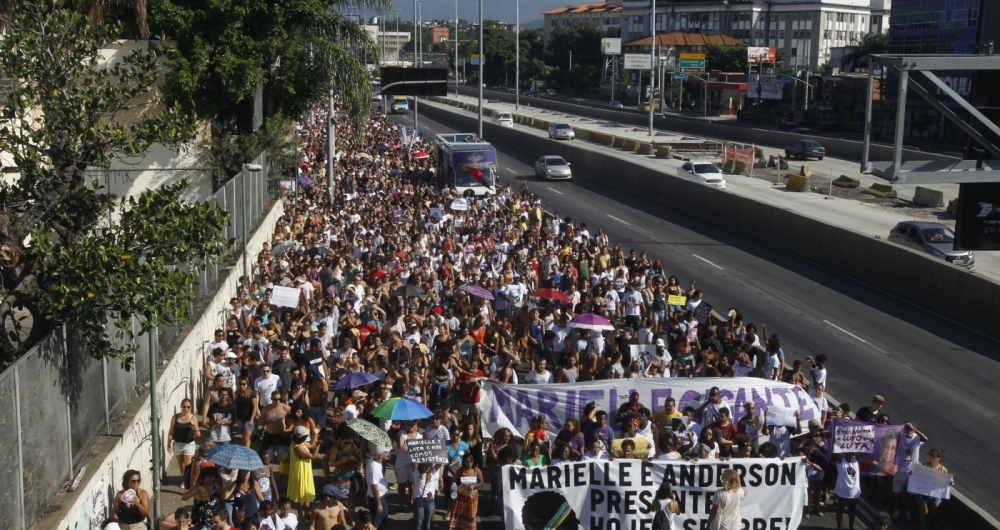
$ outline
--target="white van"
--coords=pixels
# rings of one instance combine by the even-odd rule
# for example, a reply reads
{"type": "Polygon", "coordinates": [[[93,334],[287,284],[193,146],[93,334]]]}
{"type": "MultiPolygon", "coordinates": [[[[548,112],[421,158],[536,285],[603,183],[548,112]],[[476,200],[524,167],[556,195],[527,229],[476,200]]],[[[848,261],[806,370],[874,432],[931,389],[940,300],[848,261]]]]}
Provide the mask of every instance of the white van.
{"type": "Polygon", "coordinates": [[[492,112],[491,121],[494,124],[500,125],[506,127],[513,127],[513,120],[512,116],[509,112],[497,111],[496,110],[492,112]]]}

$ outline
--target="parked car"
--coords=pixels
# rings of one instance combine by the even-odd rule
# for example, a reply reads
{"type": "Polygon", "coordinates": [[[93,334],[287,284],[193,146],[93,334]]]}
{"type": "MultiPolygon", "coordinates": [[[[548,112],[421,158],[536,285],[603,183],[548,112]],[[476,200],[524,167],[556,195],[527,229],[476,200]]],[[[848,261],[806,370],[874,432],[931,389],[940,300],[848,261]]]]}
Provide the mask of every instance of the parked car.
{"type": "Polygon", "coordinates": [[[556,91],[557,90],[549,88],[551,89],[547,89],[547,95],[553,97],[557,95],[556,91]]]}
{"type": "Polygon", "coordinates": [[[677,173],[678,177],[704,184],[714,188],[725,189],[725,177],[721,170],[717,167],[712,162],[703,160],[692,160],[686,162],[679,167],[677,173]]]}
{"type": "Polygon", "coordinates": [[[607,106],[614,108],[624,108],[624,106],[620,101],[614,100],[616,101],[612,101],[608,102],[607,106]]]}
{"type": "Polygon", "coordinates": [[[550,124],[548,131],[549,137],[555,139],[575,139],[575,133],[572,128],[568,123],[559,122],[550,124]]]}
{"type": "Polygon", "coordinates": [[[888,240],[926,253],[953,264],[965,267],[972,267],[975,262],[973,251],[962,251],[953,249],[955,235],[951,228],[939,223],[929,222],[905,221],[897,224],[890,232],[888,240]]]}
{"type": "Polygon", "coordinates": [[[572,178],[572,174],[569,163],[559,156],[544,156],[539,158],[535,165],[535,172],[537,177],[546,180],[568,180],[572,178]]]}
{"type": "Polygon", "coordinates": [[[511,113],[507,112],[500,111],[494,110],[491,117],[491,122],[505,127],[513,127],[513,119],[511,113]]]}
{"type": "Polygon", "coordinates": [[[524,97],[533,97],[535,93],[529,90],[524,90],[521,95],[524,97]]]}
{"type": "Polygon", "coordinates": [[[785,148],[785,153],[787,158],[798,158],[803,160],[814,157],[819,160],[823,160],[825,153],[825,149],[816,140],[799,140],[785,148]]]}

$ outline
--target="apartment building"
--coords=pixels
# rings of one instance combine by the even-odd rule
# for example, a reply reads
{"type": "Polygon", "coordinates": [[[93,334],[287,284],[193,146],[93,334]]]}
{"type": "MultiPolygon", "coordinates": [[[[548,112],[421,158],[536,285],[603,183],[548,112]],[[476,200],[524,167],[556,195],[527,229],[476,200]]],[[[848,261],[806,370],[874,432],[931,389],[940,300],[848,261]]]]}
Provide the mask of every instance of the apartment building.
{"type": "Polygon", "coordinates": [[[623,6],[613,3],[587,3],[573,6],[569,5],[543,12],[544,23],[543,28],[543,44],[547,46],[555,30],[560,27],[586,23],[595,25],[603,31],[613,28],[619,27],[621,19],[620,14],[623,6]]]}

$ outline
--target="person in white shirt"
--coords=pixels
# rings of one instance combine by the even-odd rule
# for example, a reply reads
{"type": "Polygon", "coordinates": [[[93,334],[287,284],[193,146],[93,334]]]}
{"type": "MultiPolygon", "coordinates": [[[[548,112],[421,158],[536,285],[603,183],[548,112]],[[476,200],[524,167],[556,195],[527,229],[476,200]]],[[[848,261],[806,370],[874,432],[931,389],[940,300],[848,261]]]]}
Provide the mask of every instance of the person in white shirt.
{"type": "Polygon", "coordinates": [[[526,382],[534,384],[551,384],[553,381],[553,376],[552,372],[547,370],[547,361],[544,359],[539,359],[536,369],[531,371],[525,378],[526,382]]]}
{"type": "Polygon", "coordinates": [[[596,439],[591,442],[590,447],[581,457],[581,461],[602,460],[608,460],[608,453],[605,449],[605,443],[601,440],[596,439]]]}
{"type": "Polygon", "coordinates": [[[912,514],[910,508],[910,497],[907,491],[908,478],[913,465],[919,462],[919,455],[921,446],[928,441],[927,436],[918,430],[914,422],[906,422],[904,429],[905,434],[900,440],[896,460],[898,468],[893,480],[893,490],[896,500],[896,507],[893,513],[893,518],[898,518],[902,509],[907,519],[912,521],[912,514]]]}
{"type": "Polygon", "coordinates": [[[359,413],[356,403],[361,402],[368,394],[360,390],[355,390],[352,395],[352,402],[343,408],[343,417],[345,421],[357,418],[359,413]]]}
{"type": "Polygon", "coordinates": [[[261,367],[261,376],[256,379],[254,383],[254,387],[259,397],[259,406],[262,408],[272,405],[272,394],[278,390],[281,384],[281,377],[273,373],[270,365],[265,365],[261,367]]]}
{"type": "Polygon", "coordinates": [[[813,391],[819,385],[824,385],[825,388],[827,377],[827,370],[825,366],[828,357],[824,354],[820,354],[815,357],[815,359],[811,356],[806,356],[804,359],[812,364],[811,374],[812,380],[812,385],[813,391]]]}
{"type": "Polygon", "coordinates": [[[406,430],[400,433],[395,444],[395,451],[396,460],[394,465],[400,498],[406,498],[408,489],[413,485],[416,467],[412,462],[407,444],[407,440],[416,440],[423,439],[423,435],[419,431],[419,422],[415,420],[406,425],[406,430]]]}
{"type": "Polygon", "coordinates": [[[365,470],[365,475],[367,487],[367,500],[369,509],[372,516],[372,525],[379,530],[386,530],[389,516],[389,506],[387,498],[388,483],[384,474],[383,463],[387,458],[390,448],[382,446],[377,446],[373,457],[368,460],[365,470]]]}
{"type": "Polygon", "coordinates": [[[441,472],[442,464],[435,464],[423,463],[418,465],[414,477],[414,485],[411,496],[411,502],[415,509],[416,530],[430,530],[435,506],[435,497],[438,491],[443,488],[443,480],[441,472]]]}
{"type": "Polygon", "coordinates": [[[861,494],[860,479],[860,468],[856,456],[852,453],[842,453],[835,456],[836,460],[837,477],[834,491],[837,501],[836,519],[838,528],[841,527],[844,508],[848,509],[848,520],[849,528],[854,528],[857,502],[861,494]]]}

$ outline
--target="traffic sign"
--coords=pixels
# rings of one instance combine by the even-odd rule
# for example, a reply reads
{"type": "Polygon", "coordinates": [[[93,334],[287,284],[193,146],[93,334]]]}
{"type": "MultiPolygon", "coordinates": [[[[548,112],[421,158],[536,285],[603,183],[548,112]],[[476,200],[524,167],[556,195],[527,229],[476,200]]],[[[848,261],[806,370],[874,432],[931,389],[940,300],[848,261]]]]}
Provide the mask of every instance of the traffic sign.
{"type": "Polygon", "coordinates": [[[691,69],[704,70],[706,66],[706,61],[703,59],[683,59],[683,58],[679,60],[679,68],[684,69],[691,69]]]}
{"type": "Polygon", "coordinates": [[[650,55],[646,54],[624,54],[624,68],[627,70],[650,70],[652,61],[650,55]]]}
{"type": "Polygon", "coordinates": [[[672,77],[676,80],[685,80],[689,77],[687,73],[674,73],[672,77]]]}
{"type": "Polygon", "coordinates": [[[706,60],[706,53],[679,53],[679,59],[684,60],[706,60]]]}
{"type": "Polygon", "coordinates": [[[775,77],[776,81],[780,83],[787,83],[791,82],[791,79],[789,75],[783,74],[776,74],[775,77]]]}

